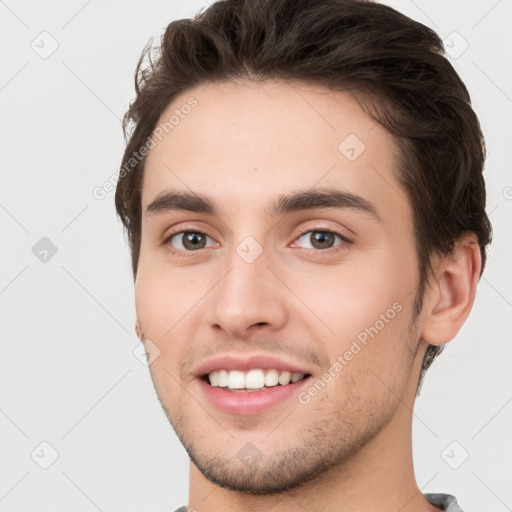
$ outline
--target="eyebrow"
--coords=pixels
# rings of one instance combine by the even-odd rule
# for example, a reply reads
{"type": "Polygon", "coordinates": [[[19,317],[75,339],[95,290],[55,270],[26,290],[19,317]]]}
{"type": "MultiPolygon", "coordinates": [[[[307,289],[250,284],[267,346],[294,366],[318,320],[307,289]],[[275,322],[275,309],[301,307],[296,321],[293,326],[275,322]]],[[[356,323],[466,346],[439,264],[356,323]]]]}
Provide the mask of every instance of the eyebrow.
{"type": "MultiPolygon", "coordinates": [[[[279,196],[268,204],[264,212],[273,217],[289,213],[320,208],[350,209],[369,214],[379,221],[383,221],[375,206],[364,198],[342,190],[333,188],[301,190],[279,196]]],[[[146,207],[145,216],[147,217],[172,211],[187,211],[215,216],[220,216],[219,206],[210,198],[201,194],[175,190],[168,190],[157,195],[151,203],[146,207]]]]}

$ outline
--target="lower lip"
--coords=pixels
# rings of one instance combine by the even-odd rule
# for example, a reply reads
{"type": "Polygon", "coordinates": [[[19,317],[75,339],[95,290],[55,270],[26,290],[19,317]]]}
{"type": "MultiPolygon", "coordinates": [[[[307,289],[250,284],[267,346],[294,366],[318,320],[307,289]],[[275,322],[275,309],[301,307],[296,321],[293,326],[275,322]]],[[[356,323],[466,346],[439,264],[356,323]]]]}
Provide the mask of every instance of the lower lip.
{"type": "Polygon", "coordinates": [[[260,391],[229,391],[223,388],[210,386],[204,379],[199,379],[200,386],[209,401],[219,409],[230,414],[241,415],[253,415],[261,413],[288,398],[297,394],[298,390],[311,378],[307,377],[300,381],[286,385],[279,385],[263,389],[260,391]]]}

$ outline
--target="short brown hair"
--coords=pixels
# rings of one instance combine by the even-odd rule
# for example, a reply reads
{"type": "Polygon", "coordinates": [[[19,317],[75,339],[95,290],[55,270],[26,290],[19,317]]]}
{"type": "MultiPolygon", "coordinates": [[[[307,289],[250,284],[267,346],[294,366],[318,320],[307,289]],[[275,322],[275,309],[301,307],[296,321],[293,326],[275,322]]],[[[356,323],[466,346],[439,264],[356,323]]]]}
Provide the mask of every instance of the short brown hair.
{"type": "MultiPolygon", "coordinates": [[[[476,233],[482,257],[482,272],[486,262],[486,246],[491,242],[491,225],[485,211],[486,195],[483,174],[485,146],[478,119],[472,108],[468,90],[446,57],[442,41],[434,31],[385,5],[363,0],[226,0],[216,2],[193,18],[174,21],[169,24],[158,48],[148,45],[140,58],[135,75],[136,96],[124,118],[123,127],[128,140],[121,167],[126,170],[129,161],[147,141],[163,112],[176,96],[197,85],[238,79],[299,81],[328,87],[334,91],[348,91],[357,99],[365,112],[394,136],[401,151],[398,178],[406,190],[412,206],[420,278],[415,305],[415,316],[420,312],[434,254],[449,254],[453,249],[455,240],[466,230],[476,233]]],[[[141,194],[145,158],[141,158],[126,172],[120,173],[115,196],[116,210],[125,228],[131,248],[133,277],[137,272],[141,235],[141,194]]],[[[429,346],[424,360],[421,377],[440,351],[440,347],[429,346]]]]}

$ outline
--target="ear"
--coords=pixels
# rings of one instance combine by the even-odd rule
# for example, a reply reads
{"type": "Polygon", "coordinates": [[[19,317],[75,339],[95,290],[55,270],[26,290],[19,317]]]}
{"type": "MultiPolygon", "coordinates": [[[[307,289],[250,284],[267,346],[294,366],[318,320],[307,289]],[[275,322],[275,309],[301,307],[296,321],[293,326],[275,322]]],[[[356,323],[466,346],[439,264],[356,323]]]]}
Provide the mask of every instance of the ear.
{"type": "Polygon", "coordinates": [[[144,337],[144,335],[139,322],[138,317],[136,320],[135,327],[135,331],[138,338],[142,341],[144,337]]]}
{"type": "Polygon", "coordinates": [[[438,262],[436,270],[436,277],[432,279],[424,305],[424,319],[422,329],[422,338],[431,345],[441,345],[447,343],[455,337],[468,317],[474,302],[481,266],[481,254],[476,235],[471,231],[461,236],[456,242],[452,253],[444,257],[438,262]]]}

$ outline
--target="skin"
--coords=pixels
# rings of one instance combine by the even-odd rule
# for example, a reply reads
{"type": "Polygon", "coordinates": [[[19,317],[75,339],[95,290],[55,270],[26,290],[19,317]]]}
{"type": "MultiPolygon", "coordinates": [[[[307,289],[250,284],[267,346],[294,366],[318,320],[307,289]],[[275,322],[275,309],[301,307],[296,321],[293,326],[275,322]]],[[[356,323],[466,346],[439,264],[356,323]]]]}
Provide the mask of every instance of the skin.
{"type": "Polygon", "coordinates": [[[350,95],[310,85],[269,81],[217,83],[190,89],[175,99],[162,116],[162,123],[192,96],[198,105],[150,150],[146,163],[142,197],[142,212],[159,193],[171,189],[207,195],[219,205],[219,216],[175,210],[143,217],[140,257],[135,286],[138,335],[161,351],[149,368],[157,393],[171,423],[191,457],[189,507],[198,511],[356,511],[404,512],[437,510],[421,494],[414,477],[411,440],[412,413],[420,370],[427,343],[444,344],[456,335],[472,307],[480,268],[480,256],[474,233],[462,235],[452,256],[438,257],[421,316],[413,321],[413,307],[419,276],[410,203],[396,176],[398,149],[391,135],[367,117],[350,95]],[[307,367],[315,380],[320,378],[363,330],[373,325],[396,302],[402,308],[307,405],[293,396],[259,415],[242,416],[217,410],[204,396],[192,371],[208,358],[229,353],[278,355],[307,367]],[[328,187],[355,193],[374,205],[381,219],[355,209],[318,208],[272,217],[264,210],[269,202],[282,194],[328,187]],[[167,235],[185,230],[208,234],[205,248],[187,251],[180,235],[165,243],[167,235]],[[365,144],[365,150],[352,162],[337,147],[351,133],[365,144]],[[350,240],[349,244],[334,236],[329,247],[316,250],[310,235],[329,227],[350,240]],[[235,249],[249,235],[260,244],[263,253],[250,264],[235,249]],[[236,455],[250,441],[262,456],[256,464],[247,468],[236,455]],[[298,229],[311,230],[305,236],[298,229]]]}

